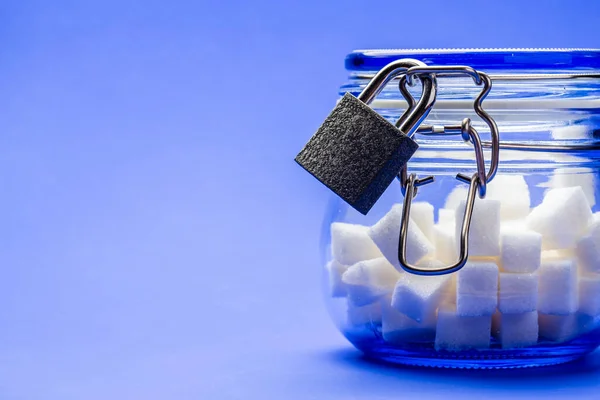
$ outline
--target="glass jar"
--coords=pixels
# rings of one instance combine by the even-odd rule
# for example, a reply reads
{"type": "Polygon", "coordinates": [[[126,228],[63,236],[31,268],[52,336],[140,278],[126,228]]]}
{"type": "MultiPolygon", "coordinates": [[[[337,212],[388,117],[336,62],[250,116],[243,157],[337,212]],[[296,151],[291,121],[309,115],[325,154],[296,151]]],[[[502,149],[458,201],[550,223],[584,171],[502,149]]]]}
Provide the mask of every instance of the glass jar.
{"type": "MultiPolygon", "coordinates": [[[[468,264],[458,272],[440,276],[417,276],[404,271],[398,263],[398,236],[404,198],[398,181],[394,182],[366,216],[358,213],[333,194],[327,209],[322,232],[324,289],[330,314],[345,337],[368,356],[397,363],[439,367],[500,368],[549,365],[573,360],[594,350],[600,343],[600,199],[597,180],[599,168],[600,50],[579,49],[486,50],[383,50],[355,51],[345,58],[349,79],[340,92],[358,95],[376,71],[395,59],[412,58],[430,65],[468,65],[491,76],[494,86],[482,105],[498,124],[501,144],[498,173],[488,185],[486,198],[476,198],[471,227],[468,264]]],[[[414,137],[421,147],[408,163],[408,171],[422,177],[433,174],[436,182],[418,189],[411,208],[406,258],[424,268],[453,264],[458,258],[457,242],[460,232],[468,186],[454,178],[458,172],[470,175],[476,170],[473,146],[457,137],[424,136],[417,133],[414,137]]],[[[438,78],[437,102],[424,123],[434,125],[456,124],[468,116],[485,141],[489,131],[473,110],[473,101],[480,90],[470,78],[438,78]]],[[[370,106],[393,123],[397,120],[407,105],[393,81],[380,94],[370,106]]],[[[414,89],[415,99],[420,96],[418,84],[414,89]]]]}

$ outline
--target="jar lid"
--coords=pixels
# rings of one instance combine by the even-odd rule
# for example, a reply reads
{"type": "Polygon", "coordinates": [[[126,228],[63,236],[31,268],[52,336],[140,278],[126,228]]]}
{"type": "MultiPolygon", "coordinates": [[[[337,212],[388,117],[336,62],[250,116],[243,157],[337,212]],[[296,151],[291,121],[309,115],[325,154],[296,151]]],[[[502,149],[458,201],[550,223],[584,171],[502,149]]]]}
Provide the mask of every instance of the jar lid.
{"type": "Polygon", "coordinates": [[[388,49],[358,50],[354,51],[347,56],[345,62],[346,69],[351,72],[368,72],[377,71],[390,62],[402,58],[413,58],[418,59],[429,65],[468,65],[475,69],[487,72],[503,70],[511,70],[517,72],[525,71],[551,73],[570,71],[585,72],[600,70],[600,49],[574,48],[528,48],[524,49],[506,48],[493,48],[491,49],[388,49]]]}

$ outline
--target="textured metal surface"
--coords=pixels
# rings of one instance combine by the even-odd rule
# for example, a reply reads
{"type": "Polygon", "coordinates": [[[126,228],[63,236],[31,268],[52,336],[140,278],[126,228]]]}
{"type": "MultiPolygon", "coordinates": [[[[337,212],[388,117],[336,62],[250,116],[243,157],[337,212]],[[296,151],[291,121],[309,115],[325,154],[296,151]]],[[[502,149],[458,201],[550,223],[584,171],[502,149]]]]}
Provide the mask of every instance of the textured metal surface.
{"type": "Polygon", "coordinates": [[[418,148],[415,142],[365,104],[347,92],[315,134],[296,157],[296,162],[362,214],[366,214],[418,148]]]}

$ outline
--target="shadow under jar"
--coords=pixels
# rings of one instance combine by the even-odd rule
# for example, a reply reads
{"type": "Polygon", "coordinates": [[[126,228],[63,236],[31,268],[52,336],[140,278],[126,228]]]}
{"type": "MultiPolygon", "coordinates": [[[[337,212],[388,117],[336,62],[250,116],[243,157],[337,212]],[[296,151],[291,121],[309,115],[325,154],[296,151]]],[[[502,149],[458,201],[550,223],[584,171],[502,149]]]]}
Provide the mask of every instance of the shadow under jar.
{"type": "MultiPolygon", "coordinates": [[[[494,86],[482,105],[498,124],[501,144],[498,173],[488,185],[485,199],[476,198],[471,226],[468,264],[458,272],[440,276],[418,276],[405,272],[399,265],[397,252],[403,197],[399,182],[395,180],[366,217],[333,195],[327,208],[321,239],[323,261],[324,289],[330,314],[344,336],[366,355],[391,362],[435,367],[498,368],[542,366],[574,360],[594,350],[600,343],[600,226],[598,176],[599,170],[600,50],[572,49],[483,50],[376,50],[352,52],[345,60],[350,79],[340,90],[358,95],[375,72],[394,59],[413,58],[431,65],[467,65],[490,75],[494,86]]],[[[435,175],[435,183],[419,188],[412,205],[406,256],[408,261],[423,268],[438,268],[458,260],[458,244],[468,186],[455,178],[457,173],[473,174],[476,170],[473,146],[457,137],[428,137],[416,133],[415,138],[421,147],[408,164],[408,171],[420,177],[435,175]]],[[[473,111],[473,101],[481,89],[469,78],[438,78],[437,103],[423,124],[450,126],[469,116],[484,140],[489,140],[489,130],[473,111]]],[[[395,80],[388,85],[370,106],[394,123],[406,107],[395,80]]],[[[418,99],[420,87],[415,87],[414,96],[418,99]]]]}

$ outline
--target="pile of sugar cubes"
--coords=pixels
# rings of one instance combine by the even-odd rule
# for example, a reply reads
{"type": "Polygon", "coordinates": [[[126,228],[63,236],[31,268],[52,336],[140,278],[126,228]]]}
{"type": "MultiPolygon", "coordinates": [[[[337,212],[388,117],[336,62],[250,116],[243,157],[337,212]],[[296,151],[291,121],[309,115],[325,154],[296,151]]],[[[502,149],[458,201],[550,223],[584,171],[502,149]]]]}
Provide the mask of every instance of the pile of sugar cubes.
{"type": "MultiPolygon", "coordinates": [[[[579,186],[549,189],[540,204],[531,210],[528,186],[521,175],[499,175],[489,184],[486,199],[476,199],[469,235],[469,259],[464,268],[454,274],[438,276],[419,276],[405,272],[400,266],[397,257],[402,204],[395,204],[387,214],[372,227],[336,222],[331,225],[331,243],[332,259],[327,266],[332,297],[346,297],[348,305],[347,322],[348,326],[375,325],[386,342],[398,345],[417,342],[434,343],[436,349],[452,351],[490,348],[492,338],[503,348],[516,348],[534,345],[541,341],[565,342],[589,331],[599,325],[600,309],[600,213],[594,215],[585,194],[579,186]]],[[[458,241],[466,203],[466,187],[457,186],[448,197],[435,222],[433,205],[425,202],[415,202],[411,208],[406,255],[409,263],[425,268],[437,268],[454,263],[458,258],[458,241]]]]}

